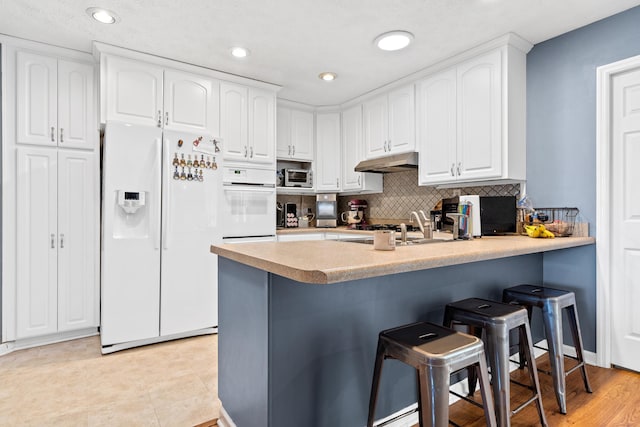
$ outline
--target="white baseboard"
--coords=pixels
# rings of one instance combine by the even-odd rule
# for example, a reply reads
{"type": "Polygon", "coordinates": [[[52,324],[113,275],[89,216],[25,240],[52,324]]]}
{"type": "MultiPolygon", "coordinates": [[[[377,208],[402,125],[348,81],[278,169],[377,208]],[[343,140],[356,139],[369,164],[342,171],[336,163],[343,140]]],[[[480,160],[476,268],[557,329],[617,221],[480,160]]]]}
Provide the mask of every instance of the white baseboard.
{"type": "Polygon", "coordinates": [[[98,331],[97,327],[93,327],[72,331],[62,332],[54,334],[28,338],[19,339],[15,341],[7,342],[0,344],[0,355],[7,354],[19,350],[52,344],[92,336],[98,335],[98,331]]]}
{"type": "MultiPolygon", "coordinates": [[[[395,420],[384,427],[411,427],[419,423],[419,415],[417,412],[417,402],[416,402],[386,417],[374,422],[374,426],[381,425],[391,420],[395,420]]],[[[468,394],[468,383],[466,379],[451,385],[450,390],[464,396],[468,394]]],[[[222,427],[237,427],[228,414],[221,405],[219,424],[222,427]]],[[[587,364],[596,366],[596,353],[584,351],[583,355],[587,364]]],[[[565,354],[575,357],[576,353],[572,346],[564,345],[564,350],[565,354]]],[[[546,351],[538,348],[534,348],[534,357],[537,358],[545,354],[546,351]]],[[[460,400],[457,396],[450,394],[449,403],[452,404],[460,400]]],[[[547,348],[547,344],[546,340],[542,340],[535,345],[537,346],[547,348]]],[[[517,363],[512,363],[511,368],[511,372],[519,368],[517,363]]],[[[511,360],[519,361],[519,354],[515,354],[511,360]]]]}

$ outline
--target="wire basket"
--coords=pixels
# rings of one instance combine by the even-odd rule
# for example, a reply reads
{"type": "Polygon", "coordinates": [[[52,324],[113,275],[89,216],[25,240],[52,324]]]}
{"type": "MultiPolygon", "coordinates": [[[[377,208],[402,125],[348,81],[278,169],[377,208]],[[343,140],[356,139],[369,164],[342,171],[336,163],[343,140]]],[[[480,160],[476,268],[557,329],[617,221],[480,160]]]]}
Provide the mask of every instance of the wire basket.
{"type": "Polygon", "coordinates": [[[543,224],[547,230],[553,233],[557,237],[567,237],[573,235],[577,215],[579,212],[578,208],[535,208],[533,213],[522,210],[518,213],[518,218],[520,233],[526,235],[524,225],[534,225],[543,224]]]}

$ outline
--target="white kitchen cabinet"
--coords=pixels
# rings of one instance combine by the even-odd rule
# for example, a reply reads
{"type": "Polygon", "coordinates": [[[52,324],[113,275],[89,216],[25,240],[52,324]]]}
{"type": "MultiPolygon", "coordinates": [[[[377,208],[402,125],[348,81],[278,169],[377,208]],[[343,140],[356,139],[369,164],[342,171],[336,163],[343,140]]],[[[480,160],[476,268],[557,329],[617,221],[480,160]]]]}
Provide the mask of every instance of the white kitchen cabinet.
{"type": "Polygon", "coordinates": [[[340,191],[341,161],[341,138],[340,117],[340,113],[318,113],[316,116],[316,154],[314,182],[316,191],[331,191],[335,192],[340,191]]]}
{"type": "Polygon", "coordinates": [[[525,77],[526,57],[524,53],[514,48],[507,46],[465,61],[450,69],[438,73],[417,83],[418,111],[419,185],[427,185],[500,180],[525,180],[525,77]]]}
{"type": "Polygon", "coordinates": [[[415,151],[415,94],[413,84],[392,91],[384,95],[363,103],[363,119],[365,154],[367,159],[393,154],[415,151]]]}
{"type": "Polygon", "coordinates": [[[355,166],[364,158],[362,110],[362,106],[358,105],[342,112],[342,192],[382,192],[383,186],[383,181],[382,174],[355,172],[355,166]]]}
{"type": "Polygon", "coordinates": [[[278,234],[277,238],[279,242],[296,241],[324,240],[324,233],[305,232],[307,233],[285,234],[278,234]]]}
{"type": "Polygon", "coordinates": [[[98,139],[97,128],[95,120],[94,71],[92,64],[59,59],[49,56],[19,50],[16,54],[16,114],[17,118],[16,143],[86,149],[95,149],[98,139]]]}
{"type": "Polygon", "coordinates": [[[234,162],[247,163],[275,164],[275,97],[272,93],[235,84],[223,82],[220,86],[220,134],[222,138],[223,156],[226,160],[234,162]]]}
{"type": "Polygon", "coordinates": [[[277,158],[285,160],[310,161],[314,161],[314,114],[310,112],[292,109],[287,107],[279,106],[277,114],[277,158]]]}
{"type": "Polygon", "coordinates": [[[16,339],[24,338],[98,326],[96,296],[97,283],[96,278],[98,246],[96,172],[95,153],[76,150],[58,150],[47,148],[32,148],[18,147],[17,152],[17,196],[16,299],[16,339]]]}
{"type": "Polygon", "coordinates": [[[219,114],[218,110],[219,94],[219,85],[217,81],[198,75],[165,68],[144,62],[111,55],[102,55],[101,66],[104,72],[102,90],[104,107],[102,122],[113,120],[144,125],[161,127],[166,129],[190,132],[201,132],[219,136],[219,114]]]}

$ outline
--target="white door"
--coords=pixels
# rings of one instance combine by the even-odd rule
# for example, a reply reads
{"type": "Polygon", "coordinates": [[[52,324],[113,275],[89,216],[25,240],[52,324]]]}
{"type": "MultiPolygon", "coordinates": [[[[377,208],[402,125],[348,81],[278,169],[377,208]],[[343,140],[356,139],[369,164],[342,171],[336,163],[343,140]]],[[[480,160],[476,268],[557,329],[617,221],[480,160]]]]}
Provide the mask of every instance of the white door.
{"type": "Polygon", "coordinates": [[[104,57],[106,64],[106,121],[114,120],[136,124],[161,127],[162,123],[163,95],[163,69],[155,66],[137,61],[111,56],[104,57]]]}
{"type": "Polygon", "coordinates": [[[57,62],[56,58],[18,51],[17,56],[17,83],[16,94],[17,109],[16,113],[17,119],[17,143],[57,146],[57,62]]]}
{"type": "Polygon", "coordinates": [[[291,111],[291,140],[292,150],[291,157],[298,160],[307,161],[313,161],[314,157],[314,114],[310,112],[294,110],[291,111]]]}
{"type": "MultiPolygon", "coordinates": [[[[612,157],[611,172],[611,240],[611,298],[612,316],[611,320],[612,342],[611,362],[616,365],[640,372],[640,311],[637,307],[640,303],[640,193],[637,188],[640,181],[640,96],[640,67],[634,70],[616,75],[612,79],[611,152],[612,157]]],[[[605,227],[605,223],[598,226],[605,227]]]]}
{"type": "Polygon", "coordinates": [[[245,161],[248,157],[248,109],[247,105],[248,91],[246,87],[223,82],[220,85],[220,135],[223,140],[223,157],[228,160],[233,161],[245,161]]]}
{"type": "Polygon", "coordinates": [[[160,278],[160,224],[161,184],[161,129],[156,127],[128,125],[116,122],[107,122],[105,130],[103,156],[102,262],[101,299],[101,341],[103,346],[155,337],[159,336],[160,278]],[[127,211],[118,203],[121,190],[126,200],[144,199],[144,204],[135,211],[127,211]]]}
{"type": "Polygon", "coordinates": [[[362,173],[353,171],[355,167],[364,157],[364,152],[362,148],[362,107],[359,105],[346,110],[342,114],[342,163],[343,167],[342,180],[342,191],[357,190],[362,189],[362,173]]]}
{"type": "Polygon", "coordinates": [[[217,326],[217,257],[210,253],[210,245],[220,241],[220,227],[218,213],[221,183],[221,169],[202,169],[202,181],[173,179],[172,157],[177,152],[191,153],[192,146],[186,144],[179,148],[177,144],[178,139],[193,140],[198,136],[172,131],[165,131],[163,145],[162,242],[160,296],[160,335],[163,336],[217,326]]]}
{"type": "Polygon", "coordinates": [[[98,130],[96,125],[94,87],[94,67],[88,64],[61,60],[58,63],[58,145],[66,148],[95,149],[99,138],[98,130]]]}
{"type": "Polygon", "coordinates": [[[291,109],[284,107],[278,106],[276,114],[276,154],[278,158],[286,159],[290,157],[292,149],[291,144],[291,109]]]}
{"type": "Polygon", "coordinates": [[[255,89],[249,89],[248,116],[248,137],[249,155],[248,159],[252,162],[265,164],[274,163],[275,159],[275,97],[272,92],[255,89]]]}
{"type": "Polygon", "coordinates": [[[363,125],[364,131],[363,135],[366,158],[373,158],[385,155],[389,151],[388,140],[388,123],[387,100],[387,96],[385,95],[363,104],[363,125]]]}
{"type": "Polygon", "coordinates": [[[395,153],[410,152],[415,150],[415,96],[414,85],[410,85],[390,92],[388,96],[388,135],[390,147],[389,151],[395,153]]]}
{"type": "Polygon", "coordinates": [[[502,141],[501,128],[502,100],[501,51],[494,52],[466,62],[457,67],[457,123],[458,127],[457,138],[457,156],[456,171],[459,179],[469,180],[483,178],[501,177],[502,173],[502,141]]]}
{"type": "Polygon", "coordinates": [[[456,146],[457,142],[456,129],[456,69],[451,69],[419,82],[417,86],[418,106],[418,115],[417,119],[418,127],[419,173],[419,184],[424,185],[456,181],[456,146]]]}
{"type": "Polygon", "coordinates": [[[45,148],[27,148],[19,147],[17,151],[17,212],[17,235],[16,260],[17,264],[16,291],[17,317],[16,338],[23,338],[53,333],[57,332],[57,260],[58,242],[57,219],[57,159],[56,150],[45,148]]]}
{"type": "Polygon", "coordinates": [[[218,83],[210,79],[192,74],[167,69],[164,73],[164,115],[163,120],[165,129],[193,132],[200,132],[207,133],[217,136],[219,131],[218,126],[218,96],[218,83]]]}
{"type": "Polygon", "coordinates": [[[91,152],[60,150],[58,154],[58,331],[64,331],[98,326],[96,307],[96,266],[98,246],[97,223],[98,214],[97,210],[96,177],[96,155],[91,152]]]}
{"type": "Polygon", "coordinates": [[[341,153],[340,146],[340,113],[320,113],[316,115],[317,127],[317,135],[316,140],[317,150],[314,181],[316,191],[333,191],[335,192],[340,190],[341,153]]]}

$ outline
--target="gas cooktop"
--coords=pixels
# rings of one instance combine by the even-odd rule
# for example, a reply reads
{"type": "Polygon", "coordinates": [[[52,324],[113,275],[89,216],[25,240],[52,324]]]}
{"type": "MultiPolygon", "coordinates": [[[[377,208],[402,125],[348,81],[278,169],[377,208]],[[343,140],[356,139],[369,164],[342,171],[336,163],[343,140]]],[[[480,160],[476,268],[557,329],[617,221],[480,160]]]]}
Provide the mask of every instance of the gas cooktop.
{"type": "MultiPolygon", "coordinates": [[[[370,231],[381,230],[394,230],[400,233],[400,225],[394,224],[354,224],[351,229],[360,230],[370,231]]],[[[406,224],[407,231],[419,231],[419,228],[414,226],[410,224],[406,224]]]]}

